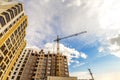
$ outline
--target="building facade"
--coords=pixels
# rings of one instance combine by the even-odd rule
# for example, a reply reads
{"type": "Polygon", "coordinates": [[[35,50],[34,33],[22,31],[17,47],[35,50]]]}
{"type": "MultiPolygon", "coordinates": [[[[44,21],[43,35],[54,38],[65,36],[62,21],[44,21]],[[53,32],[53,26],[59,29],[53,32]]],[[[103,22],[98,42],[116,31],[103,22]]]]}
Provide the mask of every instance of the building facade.
{"type": "MultiPolygon", "coordinates": [[[[53,53],[52,54],[48,52],[47,55],[44,51],[43,53],[43,50],[40,51],[29,48],[26,48],[21,55],[15,66],[15,68],[13,70],[12,77],[11,75],[11,80],[47,80],[47,77],[50,76],[57,76],[58,65],[60,64],[60,63],[56,62],[59,60],[57,60],[58,55],[53,53]]],[[[61,58],[60,58],[62,62],[61,62],[61,70],[62,76],[58,76],[61,77],[69,77],[68,65],[67,61],[67,57],[62,55],[61,54],[61,58]]]]}
{"type": "Polygon", "coordinates": [[[11,75],[11,73],[12,73],[16,63],[19,57],[26,45],[26,42],[24,38],[26,34],[26,31],[25,31],[27,24],[27,17],[24,13],[23,4],[21,3],[13,2],[15,3],[10,2],[3,4],[1,2],[0,7],[0,80],[11,80],[9,79],[11,75]]]}

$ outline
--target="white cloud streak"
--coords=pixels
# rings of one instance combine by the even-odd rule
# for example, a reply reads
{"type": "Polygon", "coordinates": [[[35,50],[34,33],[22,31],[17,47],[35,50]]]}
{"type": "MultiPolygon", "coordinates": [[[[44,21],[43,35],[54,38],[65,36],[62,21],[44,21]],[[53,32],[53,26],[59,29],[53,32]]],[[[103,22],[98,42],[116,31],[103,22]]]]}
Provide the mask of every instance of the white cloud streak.
{"type": "Polygon", "coordinates": [[[78,68],[86,64],[87,63],[76,61],[75,60],[76,64],[72,66],[74,67],[72,68],[78,68]]]}
{"type": "MultiPolygon", "coordinates": [[[[87,55],[85,53],[81,52],[78,51],[73,48],[71,48],[67,47],[62,44],[60,44],[60,51],[62,54],[67,56],[68,57],[68,61],[70,65],[70,62],[74,62],[81,65],[81,63],[77,61],[71,59],[74,58],[81,58],[86,59],[87,57],[87,55]]],[[[56,48],[56,44],[54,43],[47,43],[46,45],[45,43],[44,49],[45,47],[45,51],[50,51],[52,53],[56,53],[57,52],[56,48]]]]}

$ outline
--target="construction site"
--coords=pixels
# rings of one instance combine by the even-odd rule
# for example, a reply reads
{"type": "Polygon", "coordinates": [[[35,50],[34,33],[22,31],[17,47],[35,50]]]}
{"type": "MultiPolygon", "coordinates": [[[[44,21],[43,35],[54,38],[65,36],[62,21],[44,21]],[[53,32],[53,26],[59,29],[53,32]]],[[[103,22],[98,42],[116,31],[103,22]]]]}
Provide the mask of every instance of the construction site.
{"type": "MultiPolygon", "coordinates": [[[[42,49],[36,50],[32,48],[25,48],[27,41],[24,39],[26,34],[26,28],[28,24],[27,20],[28,18],[26,14],[24,12],[24,7],[22,3],[9,3],[9,2],[2,5],[0,5],[0,80],[87,80],[89,79],[77,79],[77,77],[75,76],[70,76],[69,73],[68,61],[67,56],[60,52],[60,42],[61,40],[73,37],[78,36],[82,34],[87,33],[87,31],[84,31],[67,36],[63,37],[61,37],[57,36],[57,38],[52,41],[57,43],[57,48],[56,46],[57,51],[54,53],[53,53],[49,51],[47,53],[42,49]]],[[[88,80],[95,80],[94,79],[93,75],[90,69],[88,68],[89,75],[92,76],[90,77],[92,78],[88,80]]]]}

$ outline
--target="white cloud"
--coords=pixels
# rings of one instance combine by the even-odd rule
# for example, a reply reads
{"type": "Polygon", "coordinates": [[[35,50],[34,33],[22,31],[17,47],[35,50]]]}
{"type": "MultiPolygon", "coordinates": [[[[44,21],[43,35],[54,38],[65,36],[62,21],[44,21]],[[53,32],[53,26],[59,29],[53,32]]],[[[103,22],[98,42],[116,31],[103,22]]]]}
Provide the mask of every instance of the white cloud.
{"type": "Polygon", "coordinates": [[[110,54],[114,55],[118,57],[120,57],[120,35],[117,35],[117,36],[110,38],[109,41],[110,42],[108,48],[110,50],[110,54]]]}
{"type": "Polygon", "coordinates": [[[81,52],[81,58],[82,56],[85,60],[87,57],[87,55],[81,52]]]}
{"type": "Polygon", "coordinates": [[[85,71],[83,72],[71,72],[70,75],[71,76],[77,77],[79,79],[91,79],[91,77],[89,73],[90,72],[85,71]]]}
{"type": "Polygon", "coordinates": [[[113,52],[117,50],[117,52],[120,48],[120,47],[116,42],[108,48],[112,51],[113,51],[113,52]]]}
{"type": "Polygon", "coordinates": [[[100,53],[105,51],[104,48],[105,47],[99,47],[98,50],[100,53]]]}
{"type": "MultiPolygon", "coordinates": [[[[26,37],[28,44],[28,46],[32,46],[32,45],[40,47],[44,45],[47,42],[53,40],[53,36],[54,37],[58,34],[63,34],[63,35],[67,34],[76,33],[87,29],[87,30],[89,29],[86,24],[85,26],[83,25],[87,23],[86,22],[92,23],[94,22],[96,25],[96,22],[97,20],[90,20],[90,18],[87,18],[87,12],[81,7],[75,9],[74,6],[70,8],[66,6],[69,4],[72,3],[76,5],[82,5],[83,7],[87,5],[86,2],[87,1],[83,2],[79,0],[74,0],[68,1],[70,0],[64,0],[63,3],[59,0],[49,0],[45,1],[41,0],[28,0],[30,1],[18,0],[20,1],[24,1],[26,14],[28,15],[28,19],[29,24],[27,28],[27,37],[26,37]],[[82,25],[81,27],[79,26],[82,25]],[[94,21],[92,22],[90,21],[94,21]]],[[[94,27],[93,29],[95,29],[94,27]]],[[[92,30],[91,32],[93,32],[92,30]]],[[[86,42],[88,42],[87,40],[86,42]]],[[[82,37],[81,38],[82,40],[82,37]]],[[[90,43],[90,40],[89,41],[90,43]]]]}
{"type": "Polygon", "coordinates": [[[119,25],[120,25],[119,21],[120,19],[120,10],[119,12],[120,5],[120,1],[118,0],[104,0],[104,3],[103,1],[101,8],[100,6],[100,10],[99,17],[100,27],[106,30],[106,29],[109,30],[116,30],[119,31],[116,29],[120,29],[119,25]]]}
{"type": "Polygon", "coordinates": [[[74,62],[77,64],[73,65],[73,68],[79,68],[81,66],[85,65],[87,63],[76,61],[74,62]]]}
{"type": "Polygon", "coordinates": [[[120,75],[119,77],[120,73],[120,72],[110,72],[108,73],[96,74],[95,75],[95,80],[120,80],[120,75]]]}
{"type": "MultiPolygon", "coordinates": [[[[67,56],[68,58],[68,62],[70,63],[71,62],[75,62],[77,61],[73,61],[72,58],[81,58],[86,59],[87,57],[87,55],[85,53],[81,52],[78,51],[73,48],[71,48],[67,47],[62,44],[60,44],[60,51],[62,54],[67,56]]],[[[50,51],[52,53],[56,53],[56,44],[54,43],[48,43],[44,45],[46,46],[45,47],[46,51],[50,51]]],[[[78,61],[77,63],[79,63],[78,61]]]]}
{"type": "MultiPolygon", "coordinates": [[[[120,73],[120,72],[110,72],[108,73],[104,73],[94,74],[93,72],[93,76],[95,80],[120,80],[120,75],[119,77],[120,73]]],[[[91,77],[88,71],[83,71],[85,72],[80,71],[82,72],[72,72],[71,71],[70,76],[75,76],[79,79],[91,79],[91,77]]]]}
{"type": "Polygon", "coordinates": [[[34,46],[30,47],[25,47],[27,48],[34,49],[38,51],[39,50],[40,52],[40,48],[36,47],[37,46],[34,46]]]}
{"type": "MultiPolygon", "coordinates": [[[[120,0],[33,0],[25,1],[27,0],[18,0],[24,2],[25,6],[25,10],[27,15],[28,15],[29,23],[27,29],[27,38],[26,36],[27,42],[27,46],[32,46],[43,47],[44,44],[53,40],[57,34],[64,35],[66,35],[79,32],[82,31],[87,30],[87,34],[84,34],[84,35],[77,38],[78,39],[85,42],[86,43],[81,46],[83,47],[87,45],[91,45],[91,43],[94,47],[96,41],[102,40],[100,41],[102,47],[105,40],[107,45],[108,43],[109,45],[109,41],[107,41],[106,37],[111,37],[114,35],[119,33],[120,31],[120,9],[120,0]]],[[[99,51],[103,51],[103,49],[102,49],[99,51]]],[[[86,56],[82,55],[80,55],[84,57],[86,56]]]]}
{"type": "Polygon", "coordinates": [[[113,55],[117,57],[120,57],[120,35],[119,34],[114,36],[112,36],[104,39],[107,39],[105,40],[102,42],[101,41],[102,45],[102,46],[98,48],[98,50],[99,54],[100,52],[99,57],[108,55],[109,54],[113,55]]]}
{"type": "Polygon", "coordinates": [[[81,1],[79,0],[69,0],[68,5],[67,3],[67,7],[78,6],[78,8],[81,4],[81,1]]]}

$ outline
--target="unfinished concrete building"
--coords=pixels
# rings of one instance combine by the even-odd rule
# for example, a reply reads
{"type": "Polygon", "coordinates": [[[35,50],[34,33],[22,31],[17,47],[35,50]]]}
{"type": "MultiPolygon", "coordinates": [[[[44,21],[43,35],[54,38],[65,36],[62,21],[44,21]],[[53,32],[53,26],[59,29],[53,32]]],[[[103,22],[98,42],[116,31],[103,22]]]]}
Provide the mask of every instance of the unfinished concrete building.
{"type": "Polygon", "coordinates": [[[68,65],[67,61],[67,57],[62,55],[63,54],[58,54],[60,55],[56,54],[52,53],[52,54],[48,52],[46,55],[44,51],[43,53],[43,50],[40,50],[40,51],[28,48],[24,50],[22,54],[21,53],[19,60],[18,58],[17,64],[16,64],[11,77],[11,80],[47,80],[47,77],[50,76],[66,77],[69,77],[68,65]],[[58,76],[58,75],[58,70],[60,73],[60,76],[58,76]],[[60,71],[59,70],[60,68],[60,71]]]}

